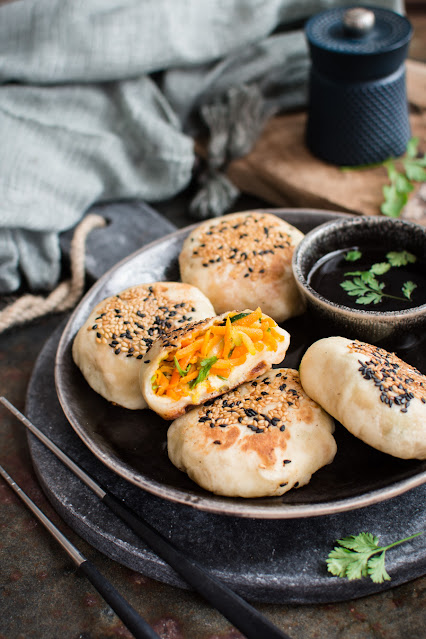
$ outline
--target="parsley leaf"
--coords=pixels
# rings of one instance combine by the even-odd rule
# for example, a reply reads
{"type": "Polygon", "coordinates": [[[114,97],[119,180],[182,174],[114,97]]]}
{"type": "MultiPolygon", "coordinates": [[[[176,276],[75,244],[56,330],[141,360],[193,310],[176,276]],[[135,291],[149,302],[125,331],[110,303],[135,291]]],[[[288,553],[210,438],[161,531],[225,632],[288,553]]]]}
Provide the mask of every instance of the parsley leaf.
{"type": "Polygon", "coordinates": [[[383,201],[380,207],[380,211],[385,215],[389,217],[399,217],[408,200],[409,194],[414,190],[414,186],[413,182],[426,182],[426,154],[420,157],[418,155],[419,137],[413,137],[408,141],[405,154],[400,158],[389,158],[382,162],[366,165],[340,168],[345,171],[364,169],[369,169],[381,166],[385,168],[388,174],[389,184],[385,184],[382,189],[383,195],[383,201]],[[403,167],[402,171],[397,169],[403,167]]]}
{"type": "Polygon", "coordinates": [[[390,265],[398,267],[407,265],[409,263],[415,263],[417,259],[415,255],[407,251],[404,250],[399,252],[390,252],[386,254],[388,260],[390,265]]]}
{"type": "MultiPolygon", "coordinates": [[[[371,271],[359,272],[359,277],[356,277],[352,280],[345,280],[339,285],[351,296],[357,296],[356,304],[367,305],[372,303],[377,304],[381,302],[383,297],[405,301],[404,298],[388,294],[383,291],[386,283],[378,281],[371,271]]],[[[406,282],[402,290],[406,298],[411,299],[409,297],[416,286],[415,284],[406,282]]]]}
{"type": "Polygon", "coordinates": [[[387,171],[390,184],[383,186],[383,190],[384,200],[380,209],[383,214],[392,217],[398,217],[408,200],[408,195],[414,190],[414,186],[413,182],[426,182],[426,153],[423,157],[417,158],[418,150],[419,138],[411,138],[407,144],[406,152],[401,161],[403,172],[400,172],[396,169],[393,158],[382,162],[387,171]]]}
{"type": "Polygon", "coordinates": [[[402,210],[408,201],[408,194],[405,192],[402,193],[398,192],[395,183],[390,184],[392,185],[384,185],[383,188],[384,201],[381,206],[380,209],[383,214],[389,217],[399,217],[402,210]]]}
{"type": "Polygon", "coordinates": [[[385,555],[386,551],[395,546],[410,540],[424,533],[424,530],[406,538],[395,542],[383,547],[379,547],[379,539],[370,533],[363,532],[357,535],[353,535],[344,538],[337,541],[337,546],[330,552],[326,561],[328,571],[333,575],[351,580],[358,579],[369,576],[374,583],[381,583],[391,579],[385,568],[385,555]]]}
{"type": "Polygon", "coordinates": [[[401,289],[403,293],[403,294],[406,298],[411,299],[411,295],[415,288],[417,288],[417,284],[411,281],[406,281],[403,285],[401,289]]]}
{"type": "Polygon", "coordinates": [[[356,277],[352,280],[346,280],[339,285],[351,296],[357,296],[356,303],[363,304],[375,303],[376,304],[380,302],[383,295],[382,290],[385,285],[379,282],[372,276],[366,281],[361,277],[356,277]]]}
{"type": "Polygon", "coordinates": [[[385,273],[391,268],[391,264],[386,262],[381,262],[379,263],[373,264],[370,269],[370,272],[374,274],[375,275],[381,275],[385,273]]]}
{"type": "Polygon", "coordinates": [[[344,258],[347,261],[355,261],[361,258],[362,254],[359,250],[351,250],[347,252],[344,258]]]}
{"type": "Polygon", "coordinates": [[[197,377],[188,384],[192,390],[195,386],[206,379],[209,373],[211,368],[218,359],[216,356],[211,356],[213,357],[202,359],[201,362],[201,367],[197,377]]]}

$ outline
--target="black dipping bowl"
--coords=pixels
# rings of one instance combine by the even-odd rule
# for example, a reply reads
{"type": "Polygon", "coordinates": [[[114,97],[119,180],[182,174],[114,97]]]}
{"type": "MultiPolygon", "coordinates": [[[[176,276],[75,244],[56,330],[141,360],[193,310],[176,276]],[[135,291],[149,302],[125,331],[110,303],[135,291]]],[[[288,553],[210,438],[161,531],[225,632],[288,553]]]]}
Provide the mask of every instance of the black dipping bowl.
{"type": "Polygon", "coordinates": [[[366,244],[374,244],[388,251],[402,247],[424,261],[426,254],[426,229],[413,223],[382,217],[351,217],[323,224],[308,232],[295,251],[293,258],[293,270],[297,284],[307,303],[307,311],[316,324],[318,337],[341,335],[352,339],[356,339],[394,350],[410,348],[425,337],[426,329],[426,304],[404,310],[383,312],[379,310],[355,309],[332,302],[321,295],[308,284],[308,275],[315,264],[328,253],[347,247],[366,244]]]}

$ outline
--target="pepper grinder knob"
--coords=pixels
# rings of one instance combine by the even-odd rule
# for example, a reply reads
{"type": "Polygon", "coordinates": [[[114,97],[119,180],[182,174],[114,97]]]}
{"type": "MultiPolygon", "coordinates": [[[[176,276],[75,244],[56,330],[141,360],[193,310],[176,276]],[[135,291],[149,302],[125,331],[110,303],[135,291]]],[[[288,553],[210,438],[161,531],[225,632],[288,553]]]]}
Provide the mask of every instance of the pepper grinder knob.
{"type": "Polygon", "coordinates": [[[343,16],[343,24],[347,34],[356,37],[362,37],[371,31],[375,23],[375,15],[373,11],[362,7],[356,7],[347,10],[343,16]]]}

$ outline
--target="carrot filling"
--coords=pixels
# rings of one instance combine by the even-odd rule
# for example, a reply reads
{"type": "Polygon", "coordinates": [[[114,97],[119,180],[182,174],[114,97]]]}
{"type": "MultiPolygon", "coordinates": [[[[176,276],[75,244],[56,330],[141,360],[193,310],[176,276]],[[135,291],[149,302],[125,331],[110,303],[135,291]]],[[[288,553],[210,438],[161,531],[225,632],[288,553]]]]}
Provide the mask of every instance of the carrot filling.
{"type": "Polygon", "coordinates": [[[180,348],[170,351],[166,358],[162,360],[156,372],[151,378],[152,388],[157,395],[164,395],[176,400],[188,395],[199,383],[206,381],[210,384],[212,376],[226,381],[235,368],[245,363],[248,354],[253,355],[264,350],[276,351],[278,343],[285,339],[276,329],[277,325],[273,319],[263,315],[259,308],[252,312],[229,313],[220,325],[214,325],[201,332],[196,331],[184,339],[180,348]]]}

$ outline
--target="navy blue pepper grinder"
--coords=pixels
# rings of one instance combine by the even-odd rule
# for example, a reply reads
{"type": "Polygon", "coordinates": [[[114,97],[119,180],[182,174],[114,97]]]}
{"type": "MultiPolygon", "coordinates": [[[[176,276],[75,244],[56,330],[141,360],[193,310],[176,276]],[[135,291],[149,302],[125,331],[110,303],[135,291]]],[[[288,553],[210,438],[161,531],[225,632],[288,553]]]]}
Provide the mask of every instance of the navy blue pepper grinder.
{"type": "Polygon", "coordinates": [[[309,87],[309,103],[306,136],[307,146],[315,156],[335,165],[353,166],[380,162],[391,156],[399,156],[404,152],[410,136],[410,129],[406,91],[405,62],[412,33],[412,26],[406,18],[390,10],[373,7],[359,7],[349,8],[339,7],[317,14],[308,20],[305,29],[311,56],[311,67],[309,87]]]}

